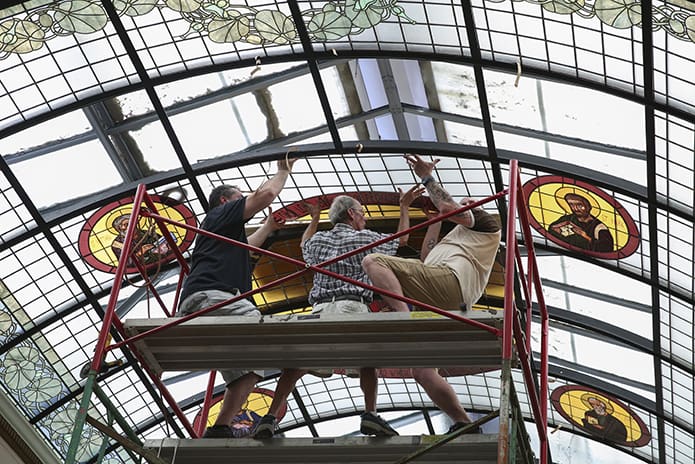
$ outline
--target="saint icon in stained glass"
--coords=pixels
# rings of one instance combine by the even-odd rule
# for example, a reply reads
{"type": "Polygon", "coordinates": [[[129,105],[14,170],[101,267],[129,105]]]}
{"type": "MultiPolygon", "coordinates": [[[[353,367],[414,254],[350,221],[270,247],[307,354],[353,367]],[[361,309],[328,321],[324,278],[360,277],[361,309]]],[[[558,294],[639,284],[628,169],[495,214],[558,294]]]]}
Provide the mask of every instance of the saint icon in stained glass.
{"type": "Polygon", "coordinates": [[[567,385],[556,388],[551,395],[551,401],[554,407],[566,420],[600,440],[631,447],[640,447],[646,445],[651,440],[651,436],[645,424],[633,410],[613,396],[590,387],[575,385],[567,385]]]}
{"type": "Polygon", "coordinates": [[[523,189],[530,215],[530,225],[555,244],[574,251],[604,259],[620,259],[631,255],[638,248],[640,240],[638,230],[631,216],[616,199],[595,186],[570,178],[559,176],[541,176],[533,179],[525,184],[523,189]]]}
{"type": "MultiPolygon", "coordinates": [[[[125,237],[133,209],[133,196],[110,203],[101,208],[90,217],[81,230],[78,243],[81,255],[85,261],[94,267],[105,272],[114,273],[122,257],[122,251],[125,244],[125,237]]],[[[126,273],[138,273],[138,264],[148,270],[174,259],[174,253],[162,230],[151,218],[139,217],[131,245],[131,253],[126,265],[126,273]]],[[[178,222],[197,227],[197,221],[193,212],[180,201],[157,195],[149,195],[155,205],[157,214],[178,222]]],[[[177,225],[167,224],[167,235],[182,253],[192,244],[195,233],[177,225]]]]}
{"type": "Polygon", "coordinates": [[[548,228],[549,234],[575,247],[585,250],[603,252],[614,252],[614,240],[611,231],[599,218],[592,214],[592,210],[596,210],[596,203],[591,197],[570,191],[563,194],[559,188],[556,194],[558,204],[566,208],[566,213],[552,223],[548,228]]]}

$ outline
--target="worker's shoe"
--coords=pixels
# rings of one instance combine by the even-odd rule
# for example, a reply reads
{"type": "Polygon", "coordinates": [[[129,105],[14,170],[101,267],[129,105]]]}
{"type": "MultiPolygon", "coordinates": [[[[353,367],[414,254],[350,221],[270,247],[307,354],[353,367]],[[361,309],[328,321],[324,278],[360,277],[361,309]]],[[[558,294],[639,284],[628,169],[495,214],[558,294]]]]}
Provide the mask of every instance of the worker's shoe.
{"type": "Polygon", "coordinates": [[[226,425],[214,425],[206,429],[202,437],[203,438],[234,438],[233,430],[230,426],[226,425]]]}
{"type": "MultiPolygon", "coordinates": [[[[458,430],[471,424],[470,422],[455,422],[449,429],[447,433],[448,434],[450,434],[458,430]]],[[[481,428],[478,426],[476,426],[465,432],[465,434],[478,434],[483,433],[481,428]]]]}
{"type": "Polygon", "coordinates": [[[256,426],[251,436],[256,439],[267,439],[273,437],[278,427],[277,423],[277,419],[271,414],[267,414],[263,416],[256,426]]]}
{"type": "Polygon", "coordinates": [[[364,412],[361,416],[360,432],[365,435],[371,435],[379,437],[399,436],[398,432],[391,427],[383,418],[371,412],[364,412]]]}
{"type": "Polygon", "coordinates": [[[323,368],[325,369],[317,369],[309,370],[308,373],[317,377],[322,378],[328,378],[332,376],[335,370],[331,369],[323,368]]]}

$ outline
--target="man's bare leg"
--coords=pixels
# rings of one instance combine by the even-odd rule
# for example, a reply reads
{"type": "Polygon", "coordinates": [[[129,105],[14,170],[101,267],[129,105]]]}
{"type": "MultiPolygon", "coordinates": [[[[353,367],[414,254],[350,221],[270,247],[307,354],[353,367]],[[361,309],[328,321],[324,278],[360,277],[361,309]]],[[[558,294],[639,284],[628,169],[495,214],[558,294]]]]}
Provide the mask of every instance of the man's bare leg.
{"type": "Polygon", "coordinates": [[[239,412],[242,406],[248,397],[257,382],[261,380],[261,377],[254,373],[248,373],[235,380],[227,387],[225,391],[221,408],[215,423],[215,425],[222,425],[231,426],[232,420],[239,412]]]}
{"type": "Polygon", "coordinates": [[[365,412],[372,412],[376,413],[378,384],[377,372],[375,368],[360,368],[360,386],[364,395],[365,407],[365,412]]]}
{"type": "Polygon", "coordinates": [[[261,439],[272,438],[275,433],[277,426],[277,416],[282,407],[286,404],[289,395],[295,387],[298,380],[308,372],[307,370],[297,369],[283,369],[277,384],[268,413],[257,423],[252,434],[253,438],[261,439]]]}
{"type": "Polygon", "coordinates": [[[465,410],[461,405],[454,390],[451,386],[438,372],[436,368],[413,368],[413,378],[420,384],[437,407],[449,416],[455,422],[463,422],[468,423],[472,422],[465,410]]]}
{"type": "MultiPolygon", "coordinates": [[[[384,266],[374,259],[371,255],[367,255],[362,262],[362,266],[368,276],[372,282],[374,286],[389,290],[393,293],[403,297],[403,291],[400,282],[392,270],[384,266]]],[[[404,302],[382,294],[383,301],[394,311],[401,312],[409,312],[409,306],[404,302]]]]}
{"type": "Polygon", "coordinates": [[[377,405],[378,377],[376,368],[360,368],[360,386],[364,394],[365,406],[365,413],[361,415],[360,432],[366,435],[381,436],[395,436],[399,434],[382,418],[376,413],[377,405]]]}
{"type": "Polygon", "coordinates": [[[272,401],[268,412],[276,418],[281,408],[285,405],[289,395],[295,387],[297,381],[307,373],[307,370],[297,369],[283,369],[274,392],[272,401]]]}

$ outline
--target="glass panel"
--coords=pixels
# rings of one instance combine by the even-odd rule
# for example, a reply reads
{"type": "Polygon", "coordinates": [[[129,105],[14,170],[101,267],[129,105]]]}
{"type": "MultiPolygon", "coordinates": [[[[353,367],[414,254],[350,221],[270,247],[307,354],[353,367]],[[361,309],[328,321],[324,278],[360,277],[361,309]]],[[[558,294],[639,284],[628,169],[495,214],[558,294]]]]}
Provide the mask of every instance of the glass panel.
{"type": "MultiPolygon", "coordinates": [[[[151,174],[155,171],[165,171],[180,168],[181,164],[178,158],[161,122],[156,120],[151,123],[146,124],[138,129],[129,131],[123,135],[126,139],[133,142],[128,147],[129,153],[121,155],[133,158],[138,164],[143,173],[147,174],[151,174]]],[[[116,143],[113,136],[112,141],[115,147],[120,148],[120,144],[116,143]]],[[[185,131],[181,131],[181,135],[185,134],[185,131]]],[[[195,151],[195,146],[190,149],[195,151]]],[[[204,141],[199,142],[204,145],[204,141]]],[[[188,147],[184,146],[184,151],[188,147]]]]}
{"type": "Polygon", "coordinates": [[[482,118],[477,86],[472,67],[440,62],[431,62],[431,68],[432,76],[434,80],[440,110],[446,113],[454,114],[478,119],[482,118]]]}
{"type": "Polygon", "coordinates": [[[642,106],[626,100],[581,87],[524,77],[517,88],[514,84],[515,76],[493,71],[485,70],[485,78],[492,121],[512,126],[523,127],[549,133],[643,151],[645,147],[644,130],[644,111],[642,106]]]}
{"type": "Polygon", "coordinates": [[[29,194],[37,207],[41,208],[71,199],[87,195],[120,184],[122,179],[118,171],[101,143],[97,139],[49,153],[43,156],[19,162],[13,165],[13,171],[25,189],[29,194]]]}
{"type": "Polygon", "coordinates": [[[6,137],[0,137],[0,152],[4,156],[25,152],[32,148],[38,147],[49,143],[68,139],[76,135],[83,134],[91,130],[92,127],[82,110],[78,110],[53,118],[48,121],[34,125],[22,131],[6,137]]]}
{"type": "Polygon", "coordinates": [[[191,163],[199,162],[204,160],[227,155],[240,151],[249,146],[271,138],[268,132],[266,117],[260,108],[254,95],[246,94],[237,97],[221,101],[169,117],[176,131],[180,142],[191,163]],[[206,124],[202,126],[198,123],[202,120],[206,120],[206,124]]]}

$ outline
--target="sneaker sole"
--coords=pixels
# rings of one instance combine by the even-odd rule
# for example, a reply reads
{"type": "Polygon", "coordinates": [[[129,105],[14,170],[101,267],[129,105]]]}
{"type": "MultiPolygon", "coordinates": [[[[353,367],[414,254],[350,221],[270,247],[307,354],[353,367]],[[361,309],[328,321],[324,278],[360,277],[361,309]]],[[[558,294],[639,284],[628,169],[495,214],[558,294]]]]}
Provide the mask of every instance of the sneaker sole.
{"type": "Polygon", "coordinates": [[[268,439],[273,437],[275,433],[271,430],[267,428],[262,428],[254,433],[253,436],[254,439],[268,439]]]}
{"type": "Polygon", "coordinates": [[[398,436],[398,433],[392,430],[389,430],[382,427],[375,426],[369,425],[361,425],[360,430],[361,434],[380,437],[385,437],[398,436]]]}

